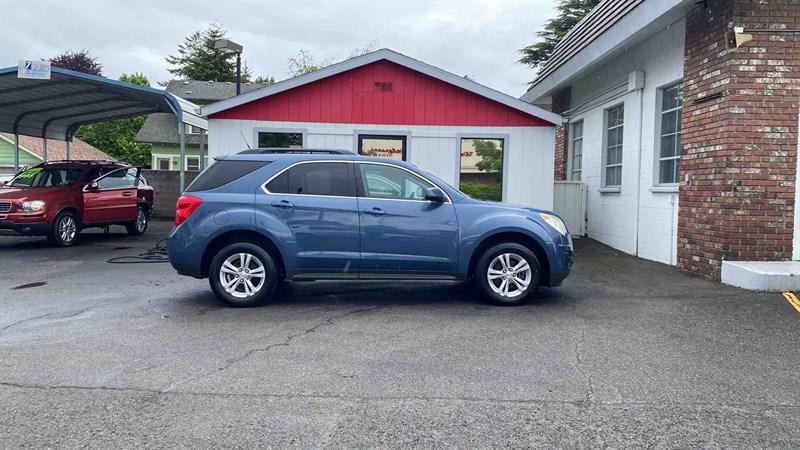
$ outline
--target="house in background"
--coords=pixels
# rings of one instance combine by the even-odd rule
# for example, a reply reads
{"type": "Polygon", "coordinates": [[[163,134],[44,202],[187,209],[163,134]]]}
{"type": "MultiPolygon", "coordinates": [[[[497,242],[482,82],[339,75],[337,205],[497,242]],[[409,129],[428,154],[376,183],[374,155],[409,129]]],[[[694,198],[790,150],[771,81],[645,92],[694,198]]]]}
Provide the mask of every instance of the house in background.
{"type": "MultiPolygon", "coordinates": [[[[148,143],[152,145],[152,156],[151,169],[156,170],[172,170],[176,171],[180,169],[180,152],[178,126],[174,114],[156,113],[149,115],[136,137],[136,141],[142,143],[148,143]]],[[[165,89],[172,94],[200,106],[226,99],[235,95],[235,83],[191,80],[171,80],[165,89]]],[[[200,169],[200,148],[201,130],[191,126],[187,126],[186,133],[186,171],[196,171],[200,169]]],[[[261,84],[246,83],[241,86],[242,94],[265,86],[261,84]]],[[[207,167],[208,163],[207,155],[202,167],[207,167]]],[[[207,134],[204,138],[207,145],[207,134]]],[[[210,154],[206,147],[206,155],[210,154]]]]}
{"type": "Polygon", "coordinates": [[[477,197],[551,209],[553,204],[553,173],[555,126],[561,123],[561,117],[473,81],[387,49],[382,49],[204,107],[201,114],[209,118],[210,155],[220,155],[240,151],[246,144],[251,147],[303,147],[317,149],[345,149],[360,154],[408,161],[477,197]]]}
{"type": "Polygon", "coordinates": [[[800,222],[797,187],[798,121],[800,98],[800,8],[797,1],[709,0],[604,0],[562,39],[522,99],[558,112],[569,121],[556,132],[555,180],[578,180],[588,186],[587,235],[624,252],[672,265],[701,276],[736,284],[748,276],[726,268],[745,267],[774,272],[782,270],[762,262],[800,260],[800,222]]]}
{"type": "MultiPolygon", "coordinates": [[[[43,145],[42,138],[20,135],[20,151],[19,158],[20,166],[40,164],[43,160],[43,145]]],[[[15,151],[14,135],[9,133],[0,133],[0,174],[13,174],[15,165],[14,155],[15,151]]],[[[111,156],[77,138],[73,138],[71,149],[71,156],[73,160],[114,160],[111,156]]],[[[48,161],[66,160],[66,143],[62,140],[48,139],[48,161]]]]}

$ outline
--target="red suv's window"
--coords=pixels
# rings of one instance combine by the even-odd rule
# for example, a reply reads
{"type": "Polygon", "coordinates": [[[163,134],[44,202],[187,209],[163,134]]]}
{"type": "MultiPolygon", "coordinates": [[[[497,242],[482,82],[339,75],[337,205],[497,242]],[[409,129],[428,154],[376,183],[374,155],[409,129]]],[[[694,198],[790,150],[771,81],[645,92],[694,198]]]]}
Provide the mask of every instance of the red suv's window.
{"type": "Polygon", "coordinates": [[[17,187],[67,187],[72,185],[80,176],[82,169],[68,169],[48,168],[34,167],[19,174],[11,181],[10,186],[17,187]]]}

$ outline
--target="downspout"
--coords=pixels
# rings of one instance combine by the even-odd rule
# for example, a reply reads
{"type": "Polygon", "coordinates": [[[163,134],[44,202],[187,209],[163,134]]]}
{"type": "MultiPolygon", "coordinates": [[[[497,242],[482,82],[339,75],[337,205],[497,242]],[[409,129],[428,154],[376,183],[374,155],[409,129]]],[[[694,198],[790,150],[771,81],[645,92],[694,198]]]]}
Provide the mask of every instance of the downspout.
{"type": "Polygon", "coordinates": [[[643,71],[637,71],[629,73],[629,90],[638,90],[639,96],[639,113],[638,136],[638,143],[636,181],[636,190],[634,211],[635,215],[634,240],[635,240],[634,255],[639,257],[639,237],[641,190],[641,176],[642,162],[643,140],[643,120],[644,116],[643,105],[644,89],[645,75],[643,71]]]}

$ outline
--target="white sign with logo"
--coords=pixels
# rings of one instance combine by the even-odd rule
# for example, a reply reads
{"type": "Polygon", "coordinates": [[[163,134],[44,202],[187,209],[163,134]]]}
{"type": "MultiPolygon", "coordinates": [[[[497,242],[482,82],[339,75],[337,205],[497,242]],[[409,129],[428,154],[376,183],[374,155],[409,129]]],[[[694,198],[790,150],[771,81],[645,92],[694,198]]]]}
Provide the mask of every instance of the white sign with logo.
{"type": "Polygon", "coordinates": [[[51,63],[47,61],[20,60],[18,66],[18,78],[23,79],[32,79],[49,80],[51,77],[51,63]]]}

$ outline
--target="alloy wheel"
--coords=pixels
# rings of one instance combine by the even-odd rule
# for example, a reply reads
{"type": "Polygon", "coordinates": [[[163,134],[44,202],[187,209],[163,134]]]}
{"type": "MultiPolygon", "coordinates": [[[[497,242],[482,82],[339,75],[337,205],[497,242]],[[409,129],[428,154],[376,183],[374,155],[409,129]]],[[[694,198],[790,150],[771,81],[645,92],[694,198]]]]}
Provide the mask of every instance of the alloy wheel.
{"type": "Polygon", "coordinates": [[[58,231],[61,241],[65,243],[69,243],[73,241],[77,233],[77,228],[75,220],[70,216],[63,216],[59,222],[58,227],[58,231]]]}
{"type": "Polygon", "coordinates": [[[221,286],[227,293],[236,298],[245,299],[253,296],[261,290],[265,283],[266,277],[264,265],[256,256],[249,253],[235,253],[227,258],[222,264],[219,271],[219,277],[221,286]]]}
{"type": "Polygon", "coordinates": [[[494,258],[489,265],[486,274],[489,285],[493,292],[505,298],[513,298],[522,294],[526,291],[532,280],[532,271],[528,262],[521,256],[515,253],[502,253],[494,258]]]}
{"type": "Polygon", "coordinates": [[[138,233],[143,233],[146,227],[147,223],[147,218],[144,210],[140,208],[138,210],[135,225],[135,227],[138,233]]]}

